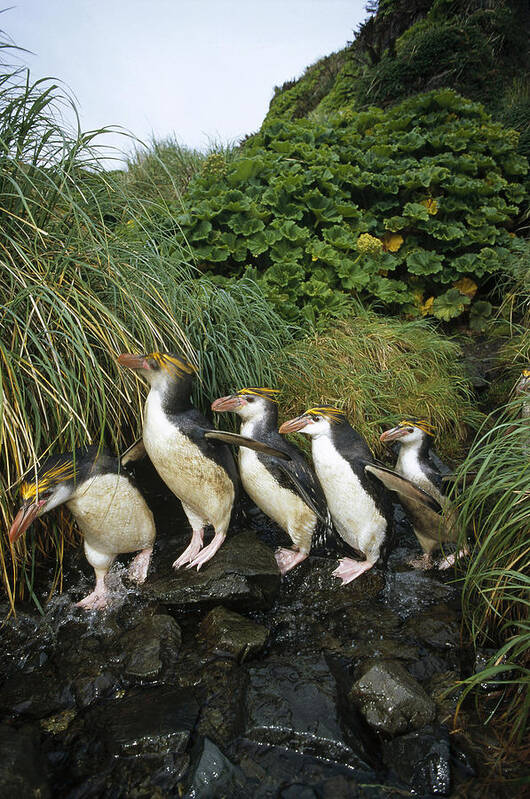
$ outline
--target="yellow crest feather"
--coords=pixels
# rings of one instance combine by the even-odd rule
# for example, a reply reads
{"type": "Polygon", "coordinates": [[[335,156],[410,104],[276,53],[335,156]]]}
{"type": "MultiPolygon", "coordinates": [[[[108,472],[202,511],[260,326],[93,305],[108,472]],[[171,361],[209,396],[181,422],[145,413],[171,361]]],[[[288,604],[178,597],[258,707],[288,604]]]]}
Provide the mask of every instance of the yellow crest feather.
{"type": "Polygon", "coordinates": [[[345,420],[346,416],[345,411],[332,406],[317,406],[307,410],[304,415],[308,415],[312,416],[321,415],[325,416],[333,423],[338,423],[345,420]]]}
{"type": "Polygon", "coordinates": [[[421,419],[417,420],[402,420],[398,425],[398,427],[416,427],[418,428],[428,435],[434,437],[436,428],[425,419],[421,419]]]}
{"type": "Polygon", "coordinates": [[[274,389],[265,387],[249,387],[238,390],[236,394],[240,396],[249,395],[255,395],[272,401],[278,404],[278,396],[280,392],[278,389],[274,389]]]}

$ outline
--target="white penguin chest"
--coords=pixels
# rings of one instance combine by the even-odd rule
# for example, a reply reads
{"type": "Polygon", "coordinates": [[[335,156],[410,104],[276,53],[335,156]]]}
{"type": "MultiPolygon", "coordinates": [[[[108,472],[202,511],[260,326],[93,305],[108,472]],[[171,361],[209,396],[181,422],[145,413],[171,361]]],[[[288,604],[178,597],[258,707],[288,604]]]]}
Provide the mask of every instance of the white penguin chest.
{"type": "Polygon", "coordinates": [[[350,545],[366,554],[379,548],[386,531],[386,520],[378,509],[373,499],[363,487],[359,479],[346,459],[342,457],[328,437],[320,436],[313,438],[312,449],[315,469],[322,486],[334,522],[341,535],[350,545]]]}
{"type": "MultiPolygon", "coordinates": [[[[309,552],[312,534],[317,524],[317,517],[295,491],[281,486],[259,459],[256,452],[246,447],[239,447],[239,465],[241,480],[246,493],[265,514],[271,518],[283,529],[288,532],[295,544],[309,552]]],[[[240,433],[248,437],[253,437],[253,426],[251,422],[242,424],[240,433]]]]}
{"type": "Polygon", "coordinates": [[[155,527],[153,515],[142,496],[125,476],[117,474],[97,475],[82,485],[67,503],[68,508],[73,514],[87,542],[97,550],[113,554],[131,552],[146,548],[152,545],[155,537],[155,527]]]}
{"type": "Polygon", "coordinates": [[[435,498],[438,502],[443,503],[445,499],[441,493],[429,479],[422,469],[417,452],[411,449],[408,449],[402,446],[400,450],[396,466],[396,471],[435,498]]]}
{"type": "Polygon", "coordinates": [[[160,476],[175,495],[205,520],[215,525],[217,521],[219,503],[231,509],[234,497],[234,486],[226,470],[202,453],[199,447],[174,424],[167,417],[163,409],[159,392],[151,391],[146,401],[143,434],[143,440],[147,453],[160,476]]]}

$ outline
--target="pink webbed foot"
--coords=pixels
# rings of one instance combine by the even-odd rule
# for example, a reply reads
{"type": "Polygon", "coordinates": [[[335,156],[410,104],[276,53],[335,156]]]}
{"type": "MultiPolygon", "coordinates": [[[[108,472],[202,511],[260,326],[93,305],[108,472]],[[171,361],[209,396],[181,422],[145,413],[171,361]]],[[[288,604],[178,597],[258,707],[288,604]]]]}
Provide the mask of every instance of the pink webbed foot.
{"type": "Polygon", "coordinates": [[[225,538],[225,534],[220,534],[216,533],[210,543],[188,564],[187,568],[192,568],[196,567],[197,571],[208,561],[214,556],[221,546],[225,538]]]}
{"type": "Polygon", "coordinates": [[[427,570],[433,569],[435,565],[433,560],[431,554],[425,552],[421,557],[417,558],[413,558],[406,563],[414,568],[414,569],[427,570]]]}
{"type": "Polygon", "coordinates": [[[469,555],[469,549],[466,547],[461,550],[457,552],[451,554],[441,559],[438,564],[437,568],[440,570],[445,570],[453,566],[456,561],[462,557],[469,555]]]}
{"type": "Polygon", "coordinates": [[[135,556],[129,565],[128,570],[128,575],[130,579],[138,584],[142,584],[146,579],[152,553],[152,547],[143,550],[135,556]]]}
{"type": "Polygon", "coordinates": [[[372,568],[374,564],[368,561],[358,561],[348,558],[343,558],[339,560],[339,565],[332,574],[337,578],[342,580],[343,585],[348,583],[358,578],[362,574],[372,568]]]}
{"type": "Polygon", "coordinates": [[[284,575],[308,557],[308,553],[301,552],[296,550],[285,548],[278,548],[275,552],[275,558],[279,569],[282,575],[284,575]]]}
{"type": "Polygon", "coordinates": [[[204,531],[202,528],[198,530],[193,530],[191,540],[188,546],[173,564],[173,568],[177,569],[194,560],[202,548],[203,544],[203,539],[204,531]]]}
{"type": "Polygon", "coordinates": [[[100,610],[106,608],[108,604],[108,595],[106,591],[103,594],[100,590],[95,590],[83,599],[75,604],[75,606],[87,611],[92,610],[100,610]]]}

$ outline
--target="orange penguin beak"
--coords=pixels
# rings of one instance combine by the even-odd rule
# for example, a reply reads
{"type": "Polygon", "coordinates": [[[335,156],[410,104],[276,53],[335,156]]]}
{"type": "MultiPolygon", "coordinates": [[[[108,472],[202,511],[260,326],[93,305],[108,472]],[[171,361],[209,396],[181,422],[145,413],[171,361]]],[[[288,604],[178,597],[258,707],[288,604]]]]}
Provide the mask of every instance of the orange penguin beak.
{"type": "Polygon", "coordinates": [[[230,396],[221,397],[213,401],[211,405],[211,410],[218,412],[234,411],[246,403],[246,400],[237,395],[228,395],[230,396]]]}
{"type": "Polygon", "coordinates": [[[313,421],[310,417],[303,415],[297,417],[287,421],[283,423],[279,429],[280,434],[285,434],[297,432],[301,430],[310,424],[313,424],[313,421]]]}
{"type": "Polygon", "coordinates": [[[11,543],[14,543],[28,528],[37,516],[42,506],[46,504],[46,500],[42,499],[31,503],[25,501],[24,503],[18,512],[13,522],[9,531],[9,539],[11,543]]]}
{"type": "Polygon", "coordinates": [[[132,354],[124,353],[120,354],[117,360],[120,365],[133,369],[143,369],[147,370],[150,368],[145,355],[138,355],[132,354]]]}
{"type": "Polygon", "coordinates": [[[383,432],[380,437],[380,442],[388,443],[403,437],[409,433],[409,431],[406,427],[404,428],[400,427],[396,427],[389,430],[383,432]]]}

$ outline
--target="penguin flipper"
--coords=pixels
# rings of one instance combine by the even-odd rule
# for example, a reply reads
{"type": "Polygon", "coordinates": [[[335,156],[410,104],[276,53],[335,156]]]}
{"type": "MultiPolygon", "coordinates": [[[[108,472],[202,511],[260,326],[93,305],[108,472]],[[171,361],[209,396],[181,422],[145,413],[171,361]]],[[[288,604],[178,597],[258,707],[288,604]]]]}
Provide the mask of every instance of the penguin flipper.
{"type": "Polygon", "coordinates": [[[410,481],[393,471],[375,464],[366,463],[364,467],[365,471],[373,475],[383,483],[387,489],[395,492],[426,506],[436,513],[441,513],[442,509],[440,505],[434,498],[410,481]]]}
{"type": "Polygon", "coordinates": [[[297,476],[289,465],[283,461],[279,461],[277,466],[284,475],[291,483],[296,492],[310,508],[321,522],[327,526],[329,523],[330,517],[323,514],[321,509],[318,508],[317,504],[304,484],[297,476]]]}
{"type": "Polygon", "coordinates": [[[218,440],[228,444],[232,444],[238,446],[244,446],[267,455],[275,457],[283,461],[290,461],[291,459],[289,455],[268,445],[254,439],[238,434],[225,431],[213,430],[208,430],[204,432],[204,438],[218,440]]]}
{"type": "Polygon", "coordinates": [[[137,461],[145,457],[146,453],[145,446],[143,442],[143,438],[140,437],[121,454],[119,458],[121,467],[123,467],[129,463],[137,461]]]}

